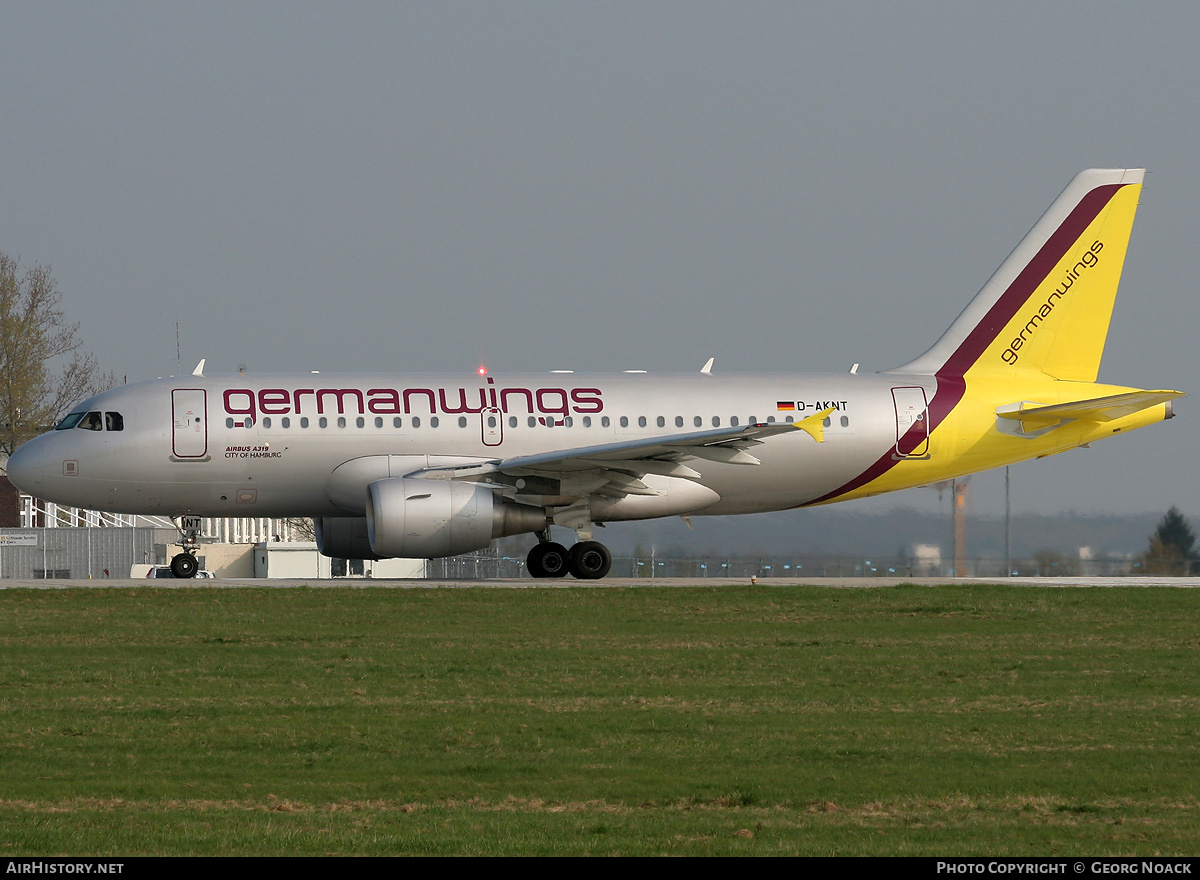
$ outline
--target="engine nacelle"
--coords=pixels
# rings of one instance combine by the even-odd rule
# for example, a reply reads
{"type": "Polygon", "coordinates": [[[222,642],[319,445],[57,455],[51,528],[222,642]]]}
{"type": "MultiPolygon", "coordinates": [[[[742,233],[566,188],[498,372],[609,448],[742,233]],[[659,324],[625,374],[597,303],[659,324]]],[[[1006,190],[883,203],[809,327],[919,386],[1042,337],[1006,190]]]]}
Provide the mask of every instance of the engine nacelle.
{"type": "Polygon", "coordinates": [[[375,560],[379,558],[371,548],[366,519],[362,517],[322,517],[314,520],[315,530],[315,539],[320,553],[330,558],[375,560]]]}
{"type": "Polygon", "coordinates": [[[495,538],[542,530],[547,516],[542,508],[518,504],[497,498],[491,489],[474,483],[399,477],[372,482],[367,488],[366,525],[371,549],[377,557],[434,558],[456,555],[484,548],[495,538]]]}

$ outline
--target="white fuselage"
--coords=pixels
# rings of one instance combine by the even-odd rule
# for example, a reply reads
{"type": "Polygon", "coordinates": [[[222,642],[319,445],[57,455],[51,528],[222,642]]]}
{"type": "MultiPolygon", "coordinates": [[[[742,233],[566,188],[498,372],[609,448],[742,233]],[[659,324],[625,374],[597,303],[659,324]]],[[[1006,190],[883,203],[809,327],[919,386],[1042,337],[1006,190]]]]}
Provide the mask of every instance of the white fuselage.
{"type": "MultiPolygon", "coordinates": [[[[896,445],[898,413],[893,388],[922,389],[927,400],[935,395],[937,381],[929,376],[814,374],[737,376],[549,373],[497,377],[442,375],[293,375],[168,378],[116,388],[85,401],[73,412],[119,413],[121,430],[58,429],[23,446],[17,464],[22,489],[60,503],[117,512],[215,516],[360,516],[367,483],[382,476],[398,476],[432,466],[492,461],[548,452],[760,423],[798,421],[830,408],[821,444],[801,430],[766,438],[752,452],[759,466],[703,460],[688,463],[701,477],[690,482],[710,490],[672,513],[727,514],[787,509],[824,498],[896,445]],[[387,468],[344,469],[331,481],[341,465],[367,457],[387,468]]],[[[634,519],[664,514],[648,502],[609,512],[605,519],[634,519]]]]}

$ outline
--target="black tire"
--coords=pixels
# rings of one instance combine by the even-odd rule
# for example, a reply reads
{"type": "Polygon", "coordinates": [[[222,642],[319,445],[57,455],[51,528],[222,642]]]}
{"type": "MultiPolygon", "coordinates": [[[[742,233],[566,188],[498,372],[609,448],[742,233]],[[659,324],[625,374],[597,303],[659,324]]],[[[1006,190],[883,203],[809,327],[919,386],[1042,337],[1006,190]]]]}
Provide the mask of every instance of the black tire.
{"type": "Polygon", "coordinates": [[[541,564],[541,549],[544,545],[539,543],[532,548],[528,553],[526,562],[528,574],[534,578],[542,578],[546,577],[541,564]]]}
{"type": "Polygon", "coordinates": [[[531,550],[527,558],[527,568],[531,576],[537,578],[558,578],[567,575],[569,564],[569,554],[564,546],[554,542],[540,543],[531,550]]]}
{"type": "Polygon", "coordinates": [[[577,542],[570,550],[569,559],[569,566],[571,574],[578,579],[599,579],[604,577],[609,573],[612,563],[611,553],[603,544],[593,541],[577,542]]]}
{"type": "Polygon", "coordinates": [[[176,578],[185,579],[195,578],[198,567],[197,559],[189,553],[181,553],[172,558],[170,566],[172,573],[176,578]]]}

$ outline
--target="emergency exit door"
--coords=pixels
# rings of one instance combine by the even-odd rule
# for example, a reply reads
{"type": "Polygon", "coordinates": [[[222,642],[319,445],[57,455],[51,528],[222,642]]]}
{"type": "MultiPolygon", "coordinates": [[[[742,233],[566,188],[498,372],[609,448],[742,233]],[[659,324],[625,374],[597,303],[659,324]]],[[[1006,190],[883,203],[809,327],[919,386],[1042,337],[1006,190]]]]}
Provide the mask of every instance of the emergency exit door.
{"type": "Polygon", "coordinates": [[[173,456],[182,459],[198,459],[206,456],[207,448],[206,391],[202,389],[172,389],[173,430],[173,456]]]}
{"type": "Polygon", "coordinates": [[[924,388],[917,386],[897,387],[892,389],[896,419],[896,440],[893,457],[897,459],[906,459],[913,458],[922,459],[929,458],[929,429],[928,406],[924,388]]]}

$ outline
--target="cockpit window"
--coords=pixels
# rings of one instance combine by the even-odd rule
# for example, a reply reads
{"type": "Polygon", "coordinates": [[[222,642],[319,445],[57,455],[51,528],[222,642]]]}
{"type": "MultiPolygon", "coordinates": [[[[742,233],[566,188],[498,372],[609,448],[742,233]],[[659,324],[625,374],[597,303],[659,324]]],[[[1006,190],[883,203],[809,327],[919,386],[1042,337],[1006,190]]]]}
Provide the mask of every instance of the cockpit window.
{"type": "Polygon", "coordinates": [[[102,430],[101,413],[93,411],[85,414],[77,426],[78,428],[87,430],[98,431],[102,430]]]}
{"type": "Polygon", "coordinates": [[[82,412],[73,412],[64,417],[56,426],[55,430],[67,430],[75,427],[86,413],[82,412]]]}
{"type": "Polygon", "coordinates": [[[123,416],[117,412],[105,412],[105,431],[123,431],[123,416]]]}

